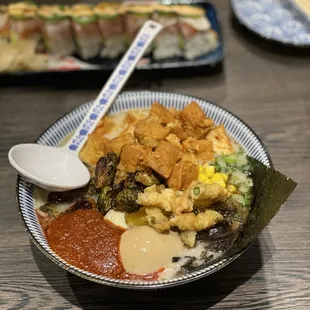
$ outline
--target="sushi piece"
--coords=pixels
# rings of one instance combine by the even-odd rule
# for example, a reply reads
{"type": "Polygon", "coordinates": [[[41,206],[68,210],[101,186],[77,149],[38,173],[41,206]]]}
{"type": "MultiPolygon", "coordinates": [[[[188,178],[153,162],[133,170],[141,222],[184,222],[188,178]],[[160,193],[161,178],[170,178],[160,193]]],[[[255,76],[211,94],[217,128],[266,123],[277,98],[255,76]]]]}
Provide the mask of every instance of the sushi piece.
{"type": "Polygon", "coordinates": [[[71,22],[70,17],[71,11],[68,6],[52,5],[42,5],[38,11],[38,15],[40,19],[40,25],[43,37],[46,50],[53,55],[60,57],[63,56],[67,56],[73,54],[75,50],[75,46],[73,38],[73,31],[71,22]]]}
{"type": "Polygon", "coordinates": [[[102,44],[103,46],[99,55],[104,58],[116,58],[125,52],[127,45],[126,41],[126,37],[123,22],[123,17],[120,10],[120,5],[115,3],[100,3],[95,8],[95,13],[98,19],[98,23],[100,31],[102,38],[102,44]]]}
{"type": "MultiPolygon", "coordinates": [[[[152,19],[155,6],[153,5],[148,5],[124,4],[121,9],[124,15],[124,23],[126,34],[127,39],[129,44],[133,41],[139,31],[141,27],[147,20],[152,19]]],[[[151,44],[144,54],[148,54],[152,51],[153,47],[153,44],[151,44]]]]}
{"type": "Polygon", "coordinates": [[[42,40],[41,32],[40,28],[39,21],[36,15],[37,11],[37,7],[36,5],[21,2],[17,3],[13,3],[8,5],[8,10],[10,21],[10,39],[12,43],[14,43],[22,39],[33,40],[36,44],[36,51],[43,51],[44,47],[42,40]]]}
{"type": "Polygon", "coordinates": [[[93,58],[99,55],[101,47],[101,36],[97,22],[97,18],[95,14],[92,6],[83,4],[82,4],[72,6],[72,21],[74,32],[74,36],[77,46],[79,55],[83,59],[88,59],[93,58]]]}
{"type": "Polygon", "coordinates": [[[183,49],[183,55],[186,59],[191,60],[208,53],[216,49],[218,45],[218,36],[216,32],[212,30],[211,25],[209,21],[205,15],[205,11],[199,7],[187,5],[175,5],[174,8],[178,15],[178,25],[182,36],[183,42],[182,41],[183,49]]]}
{"type": "Polygon", "coordinates": [[[9,17],[7,7],[8,6],[0,5],[0,42],[7,42],[9,38],[9,17]]]}
{"type": "Polygon", "coordinates": [[[163,29],[155,39],[155,43],[153,53],[153,58],[156,60],[160,60],[173,57],[180,56],[182,55],[182,52],[180,42],[180,35],[178,25],[178,20],[176,12],[172,6],[164,5],[157,5],[155,8],[155,12],[153,16],[154,20],[162,25],[163,25],[163,29]]]}

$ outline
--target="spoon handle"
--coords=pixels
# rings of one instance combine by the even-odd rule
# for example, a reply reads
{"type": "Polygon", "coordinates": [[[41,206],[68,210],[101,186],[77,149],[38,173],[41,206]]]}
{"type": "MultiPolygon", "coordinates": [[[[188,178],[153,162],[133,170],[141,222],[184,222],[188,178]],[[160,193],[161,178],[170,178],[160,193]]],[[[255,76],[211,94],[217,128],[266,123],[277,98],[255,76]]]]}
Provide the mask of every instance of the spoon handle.
{"type": "Polygon", "coordinates": [[[147,21],[142,27],[135,39],[117,66],[93,103],[91,107],[72,137],[65,147],[66,148],[77,153],[81,150],[87,140],[88,135],[95,129],[98,123],[108,110],[121,90],[125,83],[131,75],[136,65],[143,55],[145,51],[162,28],[161,25],[152,21],[147,21]]]}

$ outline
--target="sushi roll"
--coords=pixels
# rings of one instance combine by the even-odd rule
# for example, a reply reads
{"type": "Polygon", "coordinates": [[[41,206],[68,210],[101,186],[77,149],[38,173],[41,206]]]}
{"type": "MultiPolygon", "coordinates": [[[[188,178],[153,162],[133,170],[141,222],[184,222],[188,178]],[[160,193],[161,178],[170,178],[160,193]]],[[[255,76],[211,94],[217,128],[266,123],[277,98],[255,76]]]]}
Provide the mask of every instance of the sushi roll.
{"type": "Polygon", "coordinates": [[[0,42],[7,42],[9,38],[9,18],[8,13],[7,6],[1,5],[0,5],[0,42]]]}
{"type": "MultiPolygon", "coordinates": [[[[151,5],[124,4],[121,9],[124,15],[124,25],[126,33],[126,37],[129,44],[134,40],[140,29],[144,23],[148,20],[153,18],[153,14],[155,6],[151,5]]],[[[153,44],[151,44],[144,54],[149,54],[153,48],[153,44]]]]}
{"type": "Polygon", "coordinates": [[[38,11],[38,15],[40,19],[40,25],[45,45],[46,50],[53,55],[61,57],[73,54],[75,50],[75,46],[73,38],[73,31],[71,22],[70,17],[70,11],[69,7],[65,6],[55,5],[42,5],[38,11]]]}
{"type": "Polygon", "coordinates": [[[155,39],[155,43],[153,53],[153,58],[156,60],[160,60],[173,57],[180,56],[182,55],[182,51],[180,45],[180,37],[178,25],[178,20],[177,15],[173,7],[168,5],[156,5],[155,10],[153,17],[154,20],[162,25],[163,29],[155,39]]]}
{"type": "Polygon", "coordinates": [[[178,16],[178,24],[182,37],[183,55],[186,59],[191,60],[208,53],[216,49],[218,45],[218,36],[216,32],[212,30],[211,25],[209,21],[205,15],[205,11],[199,7],[187,5],[175,5],[174,8],[178,16]]]}
{"type": "Polygon", "coordinates": [[[98,19],[98,23],[100,31],[102,38],[102,44],[103,46],[99,55],[104,58],[114,58],[118,57],[125,52],[126,48],[127,47],[122,15],[120,9],[120,5],[115,3],[100,3],[95,8],[95,13],[98,19]]]}
{"type": "Polygon", "coordinates": [[[10,21],[10,39],[12,43],[14,43],[22,39],[26,39],[30,40],[35,41],[36,47],[36,51],[41,51],[45,48],[42,43],[42,38],[40,28],[39,21],[36,15],[37,13],[37,7],[36,5],[21,2],[17,3],[13,3],[8,6],[8,10],[10,21]]]}
{"type": "Polygon", "coordinates": [[[74,32],[74,36],[77,46],[79,55],[83,59],[88,59],[93,58],[99,55],[101,46],[101,36],[97,22],[97,18],[95,14],[92,6],[83,4],[82,4],[72,6],[72,21],[74,32]]]}

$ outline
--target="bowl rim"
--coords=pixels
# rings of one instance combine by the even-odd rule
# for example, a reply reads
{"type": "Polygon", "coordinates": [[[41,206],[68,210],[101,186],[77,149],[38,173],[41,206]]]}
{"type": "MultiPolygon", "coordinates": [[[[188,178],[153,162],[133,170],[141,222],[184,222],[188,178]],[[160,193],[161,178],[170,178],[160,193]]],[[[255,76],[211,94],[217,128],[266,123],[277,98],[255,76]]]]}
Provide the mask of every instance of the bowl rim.
{"type": "MultiPolygon", "coordinates": [[[[36,239],[29,228],[21,211],[21,206],[19,192],[20,184],[23,178],[18,174],[15,187],[16,193],[16,199],[17,209],[25,230],[33,244],[49,259],[58,266],[71,273],[86,280],[104,285],[121,288],[138,290],[163,289],[177,286],[192,282],[210,275],[223,268],[235,260],[247,250],[257,238],[244,249],[230,257],[222,259],[213,263],[211,269],[181,280],[173,281],[166,283],[158,281],[158,283],[150,282],[152,283],[144,282],[141,284],[134,284],[118,282],[109,282],[86,275],[71,267],[66,265],[51,255],[36,239]]],[[[221,110],[234,117],[243,124],[258,141],[268,159],[270,167],[273,168],[272,160],[268,150],[263,142],[250,126],[239,117],[225,108],[218,105],[211,101],[187,94],[163,91],[151,91],[140,90],[136,91],[127,91],[121,92],[119,96],[116,99],[121,95],[140,95],[147,93],[151,94],[154,93],[165,95],[179,95],[198,100],[220,109],[221,110]]],[[[35,141],[36,144],[44,135],[51,128],[60,120],[70,115],[74,111],[93,102],[94,101],[89,101],[72,109],[58,118],[50,125],[45,129],[35,141]]],[[[202,269],[208,268],[207,266],[202,269]]]]}

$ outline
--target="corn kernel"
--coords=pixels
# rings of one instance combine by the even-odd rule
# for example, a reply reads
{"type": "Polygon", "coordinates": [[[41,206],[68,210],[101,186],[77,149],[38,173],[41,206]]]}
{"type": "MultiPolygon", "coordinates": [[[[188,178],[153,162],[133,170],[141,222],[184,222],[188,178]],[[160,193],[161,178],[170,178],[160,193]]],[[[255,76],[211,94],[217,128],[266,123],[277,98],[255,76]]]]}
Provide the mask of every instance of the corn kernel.
{"type": "Polygon", "coordinates": [[[224,179],[221,173],[215,173],[212,177],[211,179],[213,182],[220,181],[224,181],[224,179]]]}
{"type": "Polygon", "coordinates": [[[213,182],[215,183],[221,186],[221,187],[225,189],[226,187],[226,183],[222,180],[218,180],[220,181],[213,182]]]}
{"type": "Polygon", "coordinates": [[[223,173],[221,173],[222,176],[225,182],[229,181],[228,180],[228,175],[223,173]]]}
{"type": "Polygon", "coordinates": [[[203,166],[199,166],[199,173],[205,173],[205,168],[203,166]]]}
{"type": "Polygon", "coordinates": [[[198,181],[202,182],[206,182],[204,181],[208,180],[208,177],[204,174],[199,174],[198,177],[198,181]]]}
{"type": "Polygon", "coordinates": [[[212,184],[212,182],[210,178],[208,178],[203,182],[206,184],[212,184]]]}
{"type": "Polygon", "coordinates": [[[215,173],[215,167],[213,166],[207,166],[205,169],[205,171],[206,175],[210,178],[212,178],[212,177],[215,173]]]}
{"type": "Polygon", "coordinates": [[[231,193],[236,193],[237,192],[237,188],[233,185],[229,184],[227,187],[228,191],[231,193]]]}

